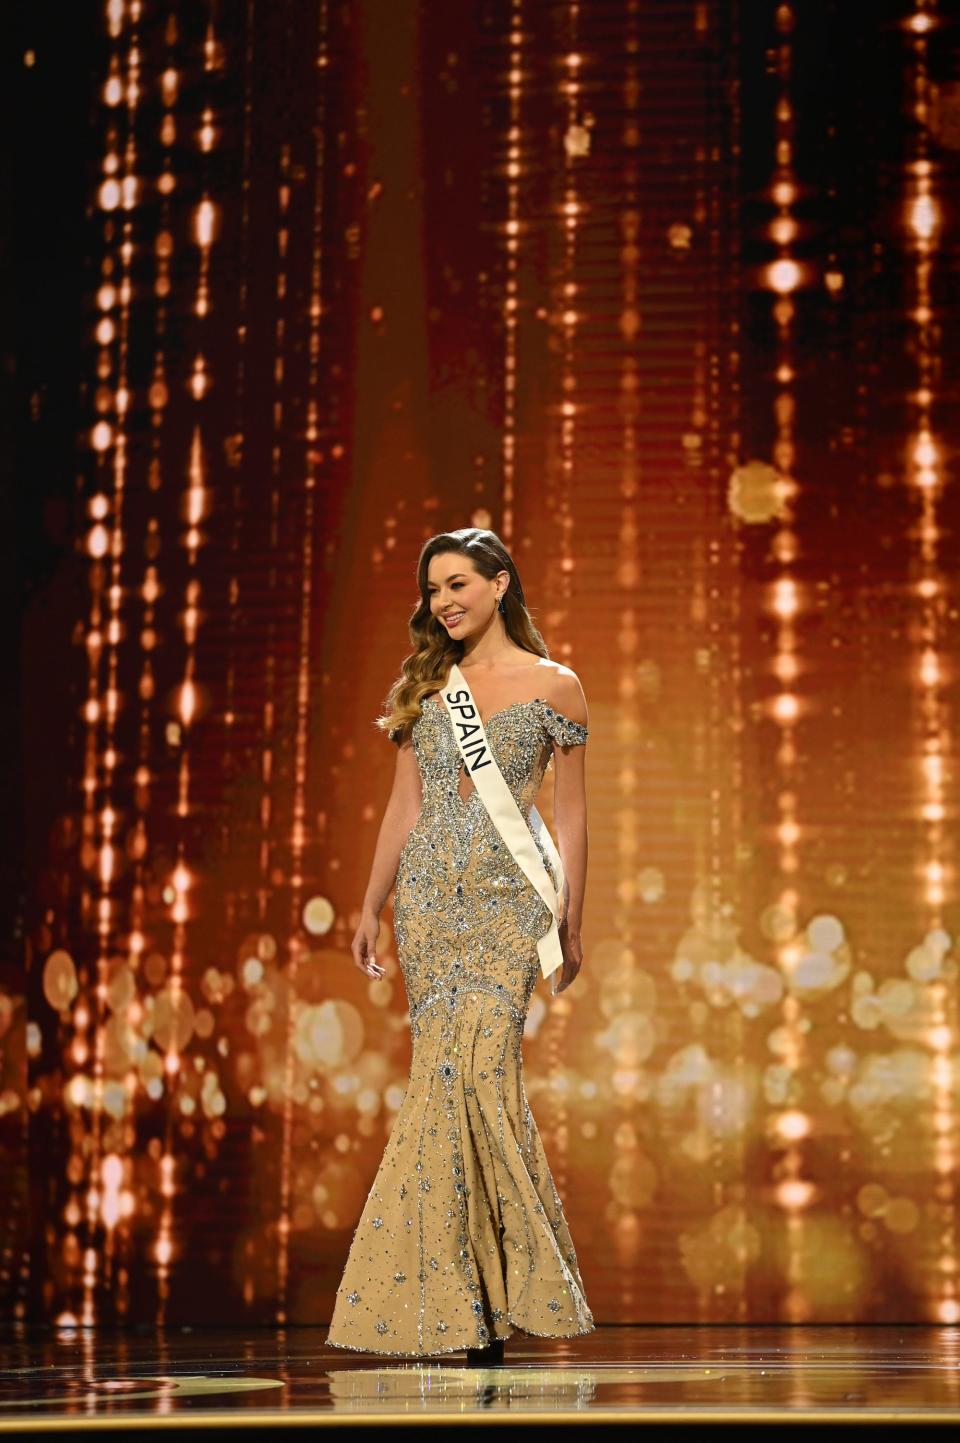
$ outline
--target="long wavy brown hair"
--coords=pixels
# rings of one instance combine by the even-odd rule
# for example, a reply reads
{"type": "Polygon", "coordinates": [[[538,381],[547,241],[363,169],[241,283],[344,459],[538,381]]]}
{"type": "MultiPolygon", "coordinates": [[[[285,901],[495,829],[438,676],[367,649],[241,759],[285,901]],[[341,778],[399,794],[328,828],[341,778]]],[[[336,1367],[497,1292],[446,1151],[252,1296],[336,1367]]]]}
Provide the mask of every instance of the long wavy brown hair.
{"type": "Polygon", "coordinates": [[[469,527],[434,535],[423,545],[416,568],[420,597],[408,623],[412,651],[401,662],[401,672],[392,685],[385,701],[386,713],[374,722],[400,747],[407,738],[420,714],[423,699],[443,686],[452,663],[461,661],[465,648],[431,612],[428,588],[428,567],[435,555],[456,552],[468,558],[480,574],[492,580],[500,570],[507,570],[510,580],[503,597],[505,630],[514,643],[533,654],[548,658],[550,653],[526,606],[518,570],[500,538],[492,530],[469,527]]]}

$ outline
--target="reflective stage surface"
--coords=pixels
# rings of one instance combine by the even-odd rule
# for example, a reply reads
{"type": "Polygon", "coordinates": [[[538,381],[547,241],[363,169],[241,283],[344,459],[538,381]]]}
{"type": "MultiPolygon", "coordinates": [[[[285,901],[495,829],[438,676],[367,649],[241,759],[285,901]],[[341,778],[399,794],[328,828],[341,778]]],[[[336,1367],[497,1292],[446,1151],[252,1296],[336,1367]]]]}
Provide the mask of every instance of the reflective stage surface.
{"type": "Polygon", "coordinates": [[[0,1432],[123,1426],[270,1428],[313,1424],[494,1422],[717,1423],[751,1422],[956,1423],[960,1420],[960,1328],[891,1325],[872,1327],[602,1326],[593,1334],[565,1344],[516,1334],[508,1340],[502,1368],[469,1369],[459,1353],[420,1362],[350,1354],[323,1345],[327,1329],[166,1331],[162,1333],[67,1330],[43,1333],[6,1330],[0,1343],[0,1432]]]}

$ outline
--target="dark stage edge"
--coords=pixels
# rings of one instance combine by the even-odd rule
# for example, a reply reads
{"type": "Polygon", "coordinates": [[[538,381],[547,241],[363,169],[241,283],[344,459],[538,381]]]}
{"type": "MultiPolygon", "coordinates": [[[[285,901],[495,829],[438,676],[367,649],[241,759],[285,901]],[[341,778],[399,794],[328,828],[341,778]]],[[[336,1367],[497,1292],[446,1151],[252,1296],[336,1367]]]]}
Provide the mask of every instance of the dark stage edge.
{"type": "Polygon", "coordinates": [[[518,1429],[587,1425],[616,1429],[654,1424],[678,1428],[786,1424],[802,1428],[828,1423],[886,1429],[960,1424],[960,1328],[952,1326],[605,1326],[567,1343],[515,1333],[507,1342],[505,1364],[501,1368],[467,1369],[463,1353],[422,1360],[380,1357],[325,1346],[326,1328],[114,1330],[23,1330],[7,1327],[0,1335],[0,1433],[131,1433],[164,1428],[198,1434],[215,1429],[274,1435],[279,1428],[489,1427],[518,1429]]]}

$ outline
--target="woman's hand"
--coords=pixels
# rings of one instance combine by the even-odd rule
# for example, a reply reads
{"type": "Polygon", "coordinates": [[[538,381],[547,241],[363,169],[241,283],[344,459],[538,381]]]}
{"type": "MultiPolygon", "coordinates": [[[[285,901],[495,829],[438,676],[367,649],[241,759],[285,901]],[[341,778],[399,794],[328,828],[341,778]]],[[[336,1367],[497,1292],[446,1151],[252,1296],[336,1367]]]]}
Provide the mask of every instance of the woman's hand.
{"type": "Polygon", "coordinates": [[[383,977],[385,973],[384,967],[376,961],[375,948],[380,926],[378,916],[371,911],[364,911],[362,915],[351,945],[352,952],[355,964],[369,977],[377,980],[383,977]]]}
{"type": "Polygon", "coordinates": [[[563,958],[563,962],[555,995],[564,990],[578,975],[583,959],[583,953],[579,925],[571,929],[565,917],[558,927],[558,932],[563,958]]]}

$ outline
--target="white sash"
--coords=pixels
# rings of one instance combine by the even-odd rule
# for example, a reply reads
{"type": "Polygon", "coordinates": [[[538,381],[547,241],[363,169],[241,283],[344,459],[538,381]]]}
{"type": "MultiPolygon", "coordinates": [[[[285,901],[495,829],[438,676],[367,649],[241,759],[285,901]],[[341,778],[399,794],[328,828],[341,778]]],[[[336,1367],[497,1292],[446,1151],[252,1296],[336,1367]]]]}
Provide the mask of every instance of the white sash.
{"type": "Polygon", "coordinates": [[[549,908],[552,915],[550,927],[537,944],[543,976],[551,978],[554,993],[563,958],[557,925],[562,921],[564,901],[564,871],[560,857],[549,831],[535,807],[531,807],[528,824],[498,766],[488,741],[467,680],[456,662],[450,669],[446,688],[441,690],[441,696],[451,715],[455,737],[469,775],[497,829],[518,865],[549,908]],[[534,833],[540,841],[554,871],[556,882],[549,876],[534,840],[534,833]]]}

